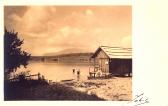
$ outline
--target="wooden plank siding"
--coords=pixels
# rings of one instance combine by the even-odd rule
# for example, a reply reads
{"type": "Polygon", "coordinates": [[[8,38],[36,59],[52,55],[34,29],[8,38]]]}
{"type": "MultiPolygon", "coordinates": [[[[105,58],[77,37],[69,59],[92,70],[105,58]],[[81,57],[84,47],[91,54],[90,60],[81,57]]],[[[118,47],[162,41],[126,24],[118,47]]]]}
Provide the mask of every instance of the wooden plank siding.
{"type": "Polygon", "coordinates": [[[113,75],[119,76],[123,76],[127,75],[130,76],[132,72],[132,51],[126,49],[126,48],[104,47],[99,47],[96,51],[91,58],[94,58],[94,72],[98,71],[96,70],[101,70],[102,73],[109,73],[113,75]]]}
{"type": "Polygon", "coordinates": [[[97,55],[95,59],[96,59],[95,62],[98,62],[99,69],[104,73],[108,73],[109,71],[109,64],[105,64],[108,63],[109,63],[109,57],[104,53],[105,52],[101,50],[97,55]]]}

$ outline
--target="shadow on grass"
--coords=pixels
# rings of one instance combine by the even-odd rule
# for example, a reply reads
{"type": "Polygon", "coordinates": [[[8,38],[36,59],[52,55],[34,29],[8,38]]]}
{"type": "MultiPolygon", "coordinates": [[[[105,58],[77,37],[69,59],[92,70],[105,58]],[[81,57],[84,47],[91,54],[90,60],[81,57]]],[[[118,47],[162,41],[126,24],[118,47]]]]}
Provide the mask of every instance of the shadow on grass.
{"type": "Polygon", "coordinates": [[[35,80],[30,80],[32,81],[27,81],[23,83],[17,82],[15,82],[5,83],[5,89],[4,93],[5,95],[4,99],[7,101],[12,100],[80,100],[87,101],[85,100],[92,101],[98,100],[101,101],[105,99],[100,98],[93,94],[91,95],[89,95],[83,92],[77,91],[70,87],[64,86],[63,84],[57,83],[56,83],[52,85],[47,84],[49,83],[41,82],[39,84],[39,82],[35,80]]]}

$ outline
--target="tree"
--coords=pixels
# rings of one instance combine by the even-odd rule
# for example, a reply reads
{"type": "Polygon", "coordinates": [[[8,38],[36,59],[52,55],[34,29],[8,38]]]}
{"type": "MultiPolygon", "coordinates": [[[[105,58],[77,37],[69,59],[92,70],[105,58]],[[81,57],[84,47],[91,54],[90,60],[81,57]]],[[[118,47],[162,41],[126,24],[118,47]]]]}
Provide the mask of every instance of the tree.
{"type": "Polygon", "coordinates": [[[11,31],[7,31],[6,27],[5,29],[4,38],[4,64],[5,74],[8,74],[14,71],[22,65],[26,68],[27,64],[28,66],[28,61],[30,58],[30,54],[22,50],[21,49],[21,45],[23,44],[23,40],[20,40],[18,37],[18,32],[11,31]]]}

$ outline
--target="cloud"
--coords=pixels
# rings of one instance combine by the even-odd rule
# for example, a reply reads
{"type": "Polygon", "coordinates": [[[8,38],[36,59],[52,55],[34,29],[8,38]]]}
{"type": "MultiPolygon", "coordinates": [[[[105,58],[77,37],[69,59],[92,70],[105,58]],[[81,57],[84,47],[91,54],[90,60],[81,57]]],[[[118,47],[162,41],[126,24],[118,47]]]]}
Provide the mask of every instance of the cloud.
{"type": "Polygon", "coordinates": [[[92,10],[88,9],[85,11],[85,12],[87,16],[92,16],[94,14],[92,10]]]}
{"type": "Polygon", "coordinates": [[[122,38],[121,43],[123,47],[132,47],[132,36],[128,35],[130,36],[126,36],[122,38]]]}
{"type": "Polygon", "coordinates": [[[70,31],[70,30],[69,26],[66,26],[62,28],[61,27],[60,31],[64,37],[67,37],[69,35],[70,31]]]}
{"type": "Polygon", "coordinates": [[[131,36],[126,36],[131,34],[131,20],[130,22],[131,11],[130,7],[122,6],[124,7],[89,7],[85,6],[81,7],[75,7],[69,6],[71,7],[53,6],[28,6],[24,11],[20,12],[22,9],[17,7],[10,9],[10,7],[6,8],[5,11],[7,13],[5,17],[5,25],[9,26],[12,25],[17,32],[19,32],[21,38],[23,38],[25,42],[23,48],[34,55],[41,55],[47,52],[55,52],[59,50],[73,47],[89,49],[90,50],[95,50],[98,46],[102,45],[117,46],[130,46],[129,42],[131,42],[131,36]],[[14,11],[17,9],[17,12],[14,11]]]}
{"type": "Polygon", "coordinates": [[[15,21],[20,22],[22,19],[20,16],[14,13],[15,14],[11,14],[9,17],[9,18],[14,20],[15,21]]]}
{"type": "Polygon", "coordinates": [[[32,6],[34,7],[29,7],[27,11],[22,18],[23,20],[22,25],[24,25],[22,30],[25,30],[27,32],[33,32],[37,33],[42,32],[47,30],[47,28],[46,23],[51,19],[50,15],[55,13],[56,11],[57,10],[52,7],[48,7],[32,6]]]}

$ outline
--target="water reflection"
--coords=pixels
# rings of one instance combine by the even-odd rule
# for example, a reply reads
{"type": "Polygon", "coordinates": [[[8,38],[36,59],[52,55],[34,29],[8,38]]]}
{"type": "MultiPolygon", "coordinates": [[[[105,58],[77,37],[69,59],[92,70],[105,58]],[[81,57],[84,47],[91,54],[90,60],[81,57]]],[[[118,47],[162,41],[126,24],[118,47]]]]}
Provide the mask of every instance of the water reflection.
{"type": "Polygon", "coordinates": [[[30,63],[26,69],[25,69],[22,67],[17,70],[17,72],[25,71],[26,70],[30,70],[30,74],[35,74],[40,73],[45,76],[46,79],[54,81],[67,80],[71,79],[80,80],[86,80],[88,75],[89,75],[89,65],[83,64],[64,64],[52,63],[36,62],[32,62],[34,63],[30,63]]]}

